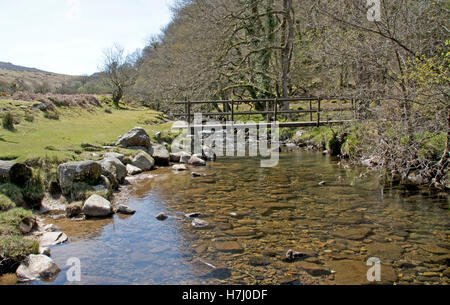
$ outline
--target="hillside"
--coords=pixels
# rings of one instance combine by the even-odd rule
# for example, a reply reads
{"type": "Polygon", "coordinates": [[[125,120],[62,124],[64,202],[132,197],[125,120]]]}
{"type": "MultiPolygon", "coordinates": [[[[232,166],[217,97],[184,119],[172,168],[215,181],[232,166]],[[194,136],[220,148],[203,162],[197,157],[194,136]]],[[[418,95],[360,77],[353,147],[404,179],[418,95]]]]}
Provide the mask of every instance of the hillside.
{"type": "Polygon", "coordinates": [[[34,72],[49,73],[49,72],[34,68],[27,67],[15,65],[11,63],[7,62],[0,62],[0,69],[10,70],[17,71],[25,71],[34,72]]]}
{"type": "Polygon", "coordinates": [[[11,89],[11,84],[15,83],[19,86],[19,90],[23,91],[27,90],[34,91],[38,90],[43,87],[47,87],[51,90],[54,90],[62,85],[62,84],[80,79],[80,76],[73,76],[54,73],[43,71],[35,68],[31,68],[15,65],[10,63],[0,62],[0,91],[7,92],[11,89]]]}

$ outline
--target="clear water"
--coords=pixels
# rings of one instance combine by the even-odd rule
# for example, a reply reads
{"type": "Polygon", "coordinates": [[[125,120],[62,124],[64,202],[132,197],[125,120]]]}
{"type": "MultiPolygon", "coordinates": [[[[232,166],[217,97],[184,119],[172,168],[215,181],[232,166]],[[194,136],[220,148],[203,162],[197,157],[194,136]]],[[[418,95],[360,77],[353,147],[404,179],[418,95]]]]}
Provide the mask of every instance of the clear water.
{"type": "Polygon", "coordinates": [[[68,284],[66,276],[68,257],[80,258],[82,275],[80,284],[345,284],[368,284],[366,259],[375,256],[381,260],[383,283],[450,284],[448,269],[450,243],[448,238],[450,233],[449,200],[447,194],[429,194],[426,190],[411,192],[394,189],[383,189],[374,175],[363,175],[365,170],[346,167],[320,154],[308,152],[282,153],[279,165],[274,168],[261,168],[258,159],[242,158],[224,158],[203,168],[193,168],[185,172],[174,173],[170,168],[162,168],[152,172],[154,177],[130,187],[130,195],[125,203],[138,211],[132,216],[79,222],[68,220],[51,220],[69,236],[69,242],[52,248],[52,257],[63,270],[53,283],[37,282],[33,284],[68,284]],[[205,228],[195,228],[184,214],[196,212],[210,225],[205,228]],[[309,255],[292,262],[284,261],[287,249],[304,252],[309,255]],[[171,216],[165,221],[157,221],[154,216],[161,212],[171,216]],[[190,177],[191,170],[208,175],[200,178],[190,177]],[[327,181],[324,186],[317,185],[321,181],[327,181]]]}

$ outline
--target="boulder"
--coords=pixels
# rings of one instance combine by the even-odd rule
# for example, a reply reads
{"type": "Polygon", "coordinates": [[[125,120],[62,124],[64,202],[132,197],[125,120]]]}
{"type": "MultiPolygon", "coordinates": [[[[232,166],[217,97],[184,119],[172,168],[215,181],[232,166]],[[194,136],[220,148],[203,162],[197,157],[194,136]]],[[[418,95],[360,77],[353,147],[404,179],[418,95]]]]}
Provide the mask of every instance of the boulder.
{"type": "Polygon", "coordinates": [[[168,151],[165,146],[158,144],[153,144],[150,151],[152,156],[155,161],[155,164],[158,165],[163,166],[167,166],[169,163],[170,159],[170,155],[168,151]]]}
{"type": "Polygon", "coordinates": [[[102,174],[107,177],[110,181],[112,181],[114,186],[119,186],[115,184],[121,184],[125,181],[124,180],[127,175],[127,170],[125,165],[118,159],[113,157],[109,157],[104,159],[99,162],[102,168],[102,174]]]}
{"type": "Polygon", "coordinates": [[[110,158],[115,158],[120,160],[120,162],[124,163],[125,157],[124,155],[119,153],[113,152],[109,152],[104,155],[104,156],[105,159],[110,158]]]}
{"type": "Polygon", "coordinates": [[[57,232],[46,232],[42,234],[39,240],[39,242],[40,246],[44,247],[57,245],[65,242],[69,239],[68,238],[66,234],[60,231],[55,231],[57,232]]]}
{"type": "Polygon", "coordinates": [[[55,278],[61,270],[59,268],[53,260],[47,256],[42,254],[36,255],[31,254],[27,258],[18,268],[16,272],[18,279],[23,282],[43,279],[44,280],[50,280],[55,278]]]}
{"type": "Polygon", "coordinates": [[[204,146],[202,147],[203,151],[203,159],[206,159],[206,161],[215,161],[216,159],[216,155],[213,149],[207,146],[204,146]]]}
{"type": "Polygon", "coordinates": [[[45,255],[49,257],[51,253],[51,249],[48,247],[39,247],[39,251],[38,249],[39,254],[45,255]]]}
{"type": "Polygon", "coordinates": [[[15,184],[19,186],[23,186],[30,180],[32,176],[32,172],[30,168],[24,164],[20,163],[13,162],[7,161],[0,161],[0,182],[10,182],[15,184]]]}
{"type": "Polygon", "coordinates": [[[139,168],[130,164],[129,163],[126,167],[127,171],[127,174],[130,175],[136,175],[142,173],[142,170],[139,168]]]}
{"type": "Polygon", "coordinates": [[[196,218],[192,221],[191,225],[192,227],[197,228],[207,228],[209,227],[209,223],[207,221],[196,218]]]}
{"type": "Polygon", "coordinates": [[[122,204],[119,204],[116,210],[116,213],[122,214],[129,215],[135,214],[136,212],[135,210],[131,208],[126,205],[122,204]]]}
{"type": "Polygon", "coordinates": [[[104,217],[108,216],[112,214],[112,207],[110,202],[104,198],[98,195],[94,194],[95,195],[90,196],[85,202],[82,209],[83,213],[87,216],[96,217],[104,217]]]}
{"type": "Polygon", "coordinates": [[[182,163],[187,164],[189,161],[191,157],[191,154],[188,153],[183,151],[184,152],[180,152],[180,161],[178,162],[182,163]]]}
{"type": "Polygon", "coordinates": [[[194,155],[189,159],[188,164],[196,166],[206,166],[206,161],[205,161],[202,159],[195,155],[194,155]]]}
{"type": "Polygon", "coordinates": [[[132,165],[142,170],[143,171],[147,171],[151,170],[154,166],[155,164],[155,160],[147,153],[142,151],[136,155],[133,160],[132,165]]]}
{"type": "Polygon", "coordinates": [[[33,217],[29,217],[24,219],[19,223],[19,230],[20,230],[22,234],[26,234],[30,233],[33,228],[36,224],[36,219],[33,217]]]}
{"type": "Polygon", "coordinates": [[[81,202],[75,202],[66,206],[66,216],[70,218],[73,217],[77,216],[82,213],[83,203],[81,202]]]}
{"type": "Polygon", "coordinates": [[[176,164],[178,165],[173,165],[172,169],[176,171],[184,171],[188,169],[186,167],[185,164],[176,164]]]}
{"type": "Polygon", "coordinates": [[[71,192],[71,188],[74,182],[85,182],[89,184],[93,184],[97,183],[99,179],[102,174],[102,169],[101,165],[94,161],[88,160],[89,161],[73,162],[66,163],[58,165],[58,181],[59,181],[62,193],[65,195],[69,194],[71,192]]]}
{"type": "Polygon", "coordinates": [[[168,217],[167,215],[163,213],[159,213],[159,214],[155,216],[156,219],[162,221],[166,220],[168,217]]]}
{"type": "Polygon", "coordinates": [[[171,153],[170,154],[170,162],[181,163],[187,163],[191,156],[192,155],[184,151],[179,151],[181,152],[171,153]]]}
{"type": "Polygon", "coordinates": [[[149,148],[151,147],[150,138],[146,131],[142,128],[140,127],[136,127],[132,129],[129,132],[124,135],[120,137],[116,144],[116,146],[125,147],[123,148],[134,147],[139,146],[149,148]]]}

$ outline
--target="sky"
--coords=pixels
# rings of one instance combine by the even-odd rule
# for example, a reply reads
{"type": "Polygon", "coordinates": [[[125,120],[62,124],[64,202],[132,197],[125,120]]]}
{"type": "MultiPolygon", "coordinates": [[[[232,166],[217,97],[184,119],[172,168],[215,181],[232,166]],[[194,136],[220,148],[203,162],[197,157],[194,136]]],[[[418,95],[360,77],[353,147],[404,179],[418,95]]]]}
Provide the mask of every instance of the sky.
{"type": "Polygon", "coordinates": [[[51,72],[73,75],[91,74],[97,72],[102,62],[103,51],[116,43],[120,44],[129,53],[143,48],[150,37],[161,33],[161,29],[169,23],[171,19],[170,7],[175,1],[169,0],[0,0],[0,61],[28,67],[32,67],[51,72]]]}

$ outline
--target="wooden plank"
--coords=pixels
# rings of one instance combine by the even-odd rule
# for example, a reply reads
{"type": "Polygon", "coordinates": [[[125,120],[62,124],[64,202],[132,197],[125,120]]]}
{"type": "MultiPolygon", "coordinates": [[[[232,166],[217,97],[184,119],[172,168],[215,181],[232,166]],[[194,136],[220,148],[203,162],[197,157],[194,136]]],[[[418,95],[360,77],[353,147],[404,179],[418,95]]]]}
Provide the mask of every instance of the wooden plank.
{"type": "MultiPolygon", "coordinates": [[[[281,128],[284,127],[308,127],[317,126],[318,121],[305,121],[301,122],[281,122],[277,125],[281,128]]],[[[247,124],[234,124],[231,126],[238,128],[253,127],[257,127],[262,125],[270,128],[271,124],[266,122],[259,122],[261,123],[247,124]]],[[[329,121],[320,121],[318,125],[327,125],[338,124],[353,123],[353,120],[331,120],[329,121]]],[[[199,125],[191,126],[191,128],[221,128],[225,129],[227,124],[211,124],[209,125],[199,125]]],[[[173,128],[180,129],[184,129],[180,126],[173,126],[173,128]]]]}

